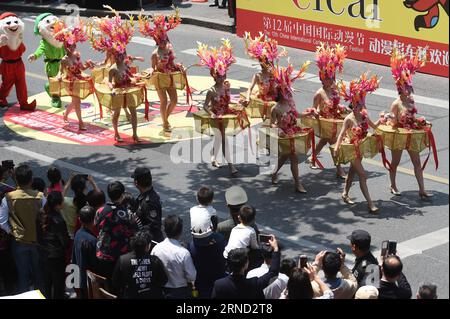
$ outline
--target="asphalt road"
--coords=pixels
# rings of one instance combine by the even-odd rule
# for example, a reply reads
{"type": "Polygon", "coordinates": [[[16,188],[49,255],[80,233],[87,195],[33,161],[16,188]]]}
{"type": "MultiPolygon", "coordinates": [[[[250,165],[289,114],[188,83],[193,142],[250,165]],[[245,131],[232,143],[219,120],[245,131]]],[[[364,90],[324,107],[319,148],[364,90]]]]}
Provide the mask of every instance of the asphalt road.
{"type": "MultiPolygon", "coordinates": [[[[355,229],[365,229],[371,233],[373,250],[379,250],[383,240],[395,240],[399,242],[399,253],[405,264],[404,271],[415,292],[422,281],[434,281],[439,285],[438,293],[441,298],[449,298],[448,253],[448,232],[449,228],[448,205],[448,170],[449,96],[448,79],[418,73],[414,80],[417,104],[420,114],[432,122],[439,153],[440,166],[437,172],[432,162],[426,169],[426,187],[434,196],[431,202],[419,201],[417,182],[411,172],[412,165],[408,157],[404,156],[401,163],[403,169],[398,176],[398,184],[404,196],[395,198],[389,193],[387,172],[381,165],[379,156],[364,165],[369,177],[368,184],[372,197],[381,209],[379,216],[369,216],[357,183],[352,189],[351,196],[358,203],[352,207],[345,206],[340,199],[343,183],[336,179],[330,156],[325,151],[320,158],[327,169],[320,171],[311,170],[304,162],[300,166],[301,179],[308,191],[307,195],[298,195],[293,192],[289,166],[284,166],[277,188],[271,185],[269,176],[260,174],[260,168],[256,164],[239,165],[240,174],[238,178],[230,179],[226,168],[214,169],[207,163],[172,163],[170,154],[173,144],[158,144],[128,147],[105,147],[78,146],[45,142],[23,137],[10,130],[0,121],[0,158],[31,164],[35,170],[36,175],[44,176],[48,166],[53,163],[63,168],[67,177],[70,169],[92,173],[102,187],[114,179],[126,181],[130,191],[134,191],[129,176],[136,166],[147,166],[151,168],[157,190],[163,198],[165,216],[172,213],[180,214],[189,225],[189,208],[195,204],[195,192],[203,184],[212,186],[216,193],[214,205],[226,217],[224,193],[227,188],[233,185],[240,185],[247,190],[251,202],[257,209],[257,223],[267,230],[281,236],[286,255],[293,257],[305,252],[311,259],[320,249],[342,247],[350,254],[347,236],[355,229]]],[[[243,41],[232,34],[184,25],[172,32],[170,36],[177,53],[177,58],[186,65],[195,64],[197,60],[190,50],[196,48],[196,41],[219,45],[220,38],[229,37],[235,47],[236,56],[242,59],[228,73],[229,78],[249,82],[256,69],[252,69],[244,50],[243,41]]],[[[350,80],[369,70],[383,77],[380,93],[367,97],[367,104],[373,119],[381,110],[387,110],[393,100],[394,84],[388,67],[349,60],[345,63],[344,80],[350,80]]],[[[295,98],[299,110],[309,107],[314,93],[320,85],[317,78],[307,76],[307,80],[299,80],[294,86],[299,89],[295,98]]],[[[26,63],[29,95],[42,92],[44,83],[43,60],[32,64],[26,63]]],[[[146,62],[137,64],[147,67],[152,49],[151,42],[139,40],[129,46],[129,54],[146,57],[146,62]]],[[[31,54],[38,45],[39,39],[32,34],[33,23],[26,19],[25,43],[28,49],[25,55],[31,54]]],[[[291,60],[297,67],[305,60],[315,58],[313,53],[289,48],[291,60]]],[[[102,56],[83,44],[80,49],[84,59],[102,60],[102,56]]],[[[208,75],[208,70],[200,68],[191,68],[191,75],[208,75]]],[[[317,74],[317,68],[312,65],[307,73],[317,74]]],[[[22,14],[22,18],[34,18],[30,15],[22,14]]],[[[245,151],[240,144],[238,150],[245,151]]]]}

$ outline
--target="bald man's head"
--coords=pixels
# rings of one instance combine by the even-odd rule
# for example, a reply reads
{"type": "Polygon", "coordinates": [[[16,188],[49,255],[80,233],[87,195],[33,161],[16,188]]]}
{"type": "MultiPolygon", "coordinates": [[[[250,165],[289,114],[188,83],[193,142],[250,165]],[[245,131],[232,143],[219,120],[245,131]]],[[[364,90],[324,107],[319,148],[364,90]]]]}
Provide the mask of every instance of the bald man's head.
{"type": "Polygon", "coordinates": [[[402,272],[403,266],[403,265],[399,257],[394,255],[391,255],[384,259],[383,266],[382,264],[383,272],[384,276],[388,279],[389,279],[393,280],[398,278],[402,272]]]}

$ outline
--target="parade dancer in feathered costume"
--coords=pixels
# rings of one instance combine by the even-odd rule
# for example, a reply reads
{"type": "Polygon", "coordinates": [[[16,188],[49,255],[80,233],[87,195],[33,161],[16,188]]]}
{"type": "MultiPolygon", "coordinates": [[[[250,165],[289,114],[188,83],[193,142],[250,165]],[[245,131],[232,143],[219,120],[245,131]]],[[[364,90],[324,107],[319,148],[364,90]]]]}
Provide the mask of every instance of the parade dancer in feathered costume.
{"type": "MultiPolygon", "coordinates": [[[[309,128],[305,129],[299,126],[297,120],[299,117],[294,100],[293,93],[293,83],[304,75],[311,62],[306,61],[296,75],[294,75],[295,70],[290,62],[287,68],[276,66],[273,70],[273,75],[277,86],[276,95],[277,105],[272,109],[271,120],[271,126],[274,128],[278,128],[280,137],[294,138],[297,134],[309,131],[309,128]]],[[[291,170],[293,176],[296,192],[303,194],[307,192],[301,183],[299,178],[298,157],[295,151],[294,151],[289,154],[281,156],[278,160],[278,164],[272,175],[272,183],[277,185],[278,181],[277,174],[286,161],[290,158],[291,170]]]]}
{"type": "Polygon", "coordinates": [[[283,49],[283,51],[279,52],[277,41],[269,38],[268,36],[262,33],[254,38],[252,38],[250,33],[246,33],[244,38],[247,54],[252,58],[259,61],[262,71],[254,75],[252,82],[247,92],[245,102],[242,103],[247,106],[248,106],[252,99],[252,94],[256,85],[258,88],[258,93],[256,98],[262,100],[264,104],[262,115],[263,120],[270,116],[271,110],[270,111],[271,102],[275,102],[277,95],[276,83],[273,73],[274,64],[282,57],[287,56],[287,51],[283,49]]]}
{"type": "Polygon", "coordinates": [[[213,47],[209,48],[206,44],[199,43],[197,54],[200,59],[200,65],[210,68],[210,75],[214,78],[215,84],[212,88],[208,90],[204,104],[204,109],[210,116],[210,121],[215,121],[219,130],[214,136],[214,144],[212,162],[213,167],[221,167],[216,159],[221,148],[229,167],[231,176],[239,173],[232,163],[229,151],[228,143],[225,132],[225,128],[223,123],[221,117],[228,114],[236,114],[236,111],[232,110],[229,105],[231,100],[230,89],[230,84],[227,80],[227,72],[230,66],[236,61],[233,55],[231,44],[229,40],[222,40],[222,46],[218,49],[213,47]]]}
{"type": "Polygon", "coordinates": [[[10,12],[6,12],[0,15],[0,56],[1,62],[0,67],[0,71],[2,78],[2,82],[0,88],[0,107],[8,106],[7,98],[13,86],[16,86],[16,94],[21,110],[34,111],[36,107],[36,102],[35,100],[28,104],[28,95],[27,91],[25,65],[22,60],[22,56],[26,49],[23,41],[24,23],[20,20],[16,14],[10,12]]]}
{"type": "MultiPolygon", "coordinates": [[[[157,45],[157,49],[154,50],[151,57],[151,68],[150,73],[157,72],[168,74],[175,72],[183,72],[184,68],[181,64],[175,63],[175,53],[173,47],[168,38],[168,32],[174,29],[181,24],[181,19],[179,13],[179,9],[175,9],[175,14],[169,16],[159,15],[155,15],[150,18],[145,17],[141,14],[139,17],[139,22],[140,32],[145,36],[152,37],[157,45]]],[[[178,102],[177,89],[173,84],[168,87],[163,87],[155,86],[160,102],[160,110],[163,123],[163,128],[164,132],[171,132],[171,127],[169,121],[169,117],[175,108],[178,102]]]]}
{"type": "MultiPolygon", "coordinates": [[[[412,95],[414,93],[412,79],[413,75],[426,64],[426,55],[420,57],[418,52],[410,58],[402,54],[395,48],[392,53],[391,60],[391,66],[392,74],[395,80],[399,96],[392,104],[390,110],[391,117],[388,123],[395,128],[402,128],[410,130],[423,130],[428,128],[429,124],[424,117],[416,118],[417,110],[414,99],[412,95]]],[[[411,150],[407,150],[414,167],[415,175],[419,185],[419,195],[423,199],[433,196],[426,192],[424,183],[423,170],[419,153],[411,150]]],[[[401,196],[396,184],[396,177],[397,169],[401,159],[403,150],[391,150],[392,154],[392,158],[390,174],[390,182],[391,180],[390,190],[393,195],[401,196]]]]}
{"type": "MultiPolygon", "coordinates": [[[[326,119],[341,120],[347,115],[346,108],[340,104],[340,97],[336,83],[336,72],[342,73],[344,62],[346,58],[346,49],[338,44],[333,47],[321,43],[321,45],[317,47],[316,54],[316,63],[319,70],[319,77],[322,83],[322,87],[315,93],[313,105],[313,109],[311,109],[317,117],[321,117],[326,119]]],[[[318,155],[324,146],[328,144],[333,145],[336,141],[338,131],[332,139],[320,138],[316,149],[318,155]]],[[[341,179],[345,179],[345,173],[341,166],[342,165],[337,165],[337,177],[341,179]]],[[[315,169],[317,167],[311,164],[311,168],[315,169]]]]}
{"type": "MultiPolygon", "coordinates": [[[[126,48],[130,41],[134,33],[134,23],[131,16],[129,21],[123,21],[118,12],[108,6],[103,6],[113,12],[114,16],[112,17],[97,18],[92,26],[91,35],[91,43],[94,49],[106,53],[112,54],[114,63],[110,67],[106,83],[108,92],[105,91],[103,87],[96,85],[97,95],[102,96],[107,96],[109,103],[105,106],[111,109],[113,113],[112,118],[112,122],[115,133],[115,140],[119,142],[123,142],[118,130],[118,124],[121,108],[128,108],[130,114],[133,133],[133,139],[136,144],[140,142],[137,132],[137,112],[136,108],[142,103],[146,94],[145,87],[137,84],[139,79],[132,74],[130,66],[130,60],[126,52],[126,48]]],[[[146,102],[146,119],[148,112],[148,106],[146,102]]]]}
{"type": "MultiPolygon", "coordinates": [[[[379,119],[375,124],[370,119],[366,107],[365,99],[367,94],[375,91],[379,86],[379,81],[376,75],[369,78],[366,72],[359,79],[351,81],[348,87],[341,81],[339,85],[340,87],[340,93],[344,100],[350,103],[349,107],[352,111],[345,119],[342,129],[335,145],[334,154],[335,159],[339,156],[339,151],[342,143],[350,143],[355,145],[366,138],[370,127],[376,129],[380,123],[379,119]]],[[[348,195],[356,173],[359,177],[359,181],[361,190],[368,204],[369,213],[373,214],[377,214],[379,210],[373,203],[368,190],[366,173],[362,164],[362,156],[358,156],[355,160],[351,162],[349,171],[346,179],[344,191],[342,195],[343,201],[348,204],[355,204],[348,195]]]]}
{"type": "Polygon", "coordinates": [[[81,60],[81,55],[77,48],[77,43],[81,43],[88,40],[87,31],[81,20],[79,20],[76,26],[68,27],[63,20],[59,20],[54,24],[53,31],[55,39],[63,43],[66,54],[61,60],[60,69],[57,79],[53,78],[50,79],[50,91],[52,95],[62,96],[62,85],[68,84],[68,93],[72,98],[72,102],[68,105],[64,114],[64,121],[69,123],[68,116],[74,109],[78,119],[79,130],[86,130],[82,117],[81,106],[81,101],[94,92],[93,81],[91,77],[84,74],[82,72],[94,66],[93,62],[89,60],[84,64],[81,60]]]}
{"type": "MultiPolygon", "coordinates": [[[[48,78],[57,76],[60,69],[60,64],[61,60],[66,54],[63,43],[55,39],[53,31],[55,23],[59,20],[56,16],[51,13],[42,13],[35,19],[34,34],[42,37],[39,46],[34,53],[28,57],[29,62],[34,62],[42,56],[44,56],[45,70],[48,78]]],[[[51,106],[57,108],[62,108],[62,103],[60,97],[50,95],[49,86],[48,81],[45,85],[45,89],[51,98],[51,106]]]]}

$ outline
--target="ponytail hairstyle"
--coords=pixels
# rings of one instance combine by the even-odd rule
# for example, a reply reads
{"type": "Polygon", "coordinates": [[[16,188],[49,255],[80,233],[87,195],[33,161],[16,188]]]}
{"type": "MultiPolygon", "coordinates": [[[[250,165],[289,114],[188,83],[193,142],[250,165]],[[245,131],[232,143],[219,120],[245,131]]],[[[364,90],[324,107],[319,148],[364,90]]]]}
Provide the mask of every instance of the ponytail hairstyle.
{"type": "Polygon", "coordinates": [[[49,193],[46,200],[46,204],[44,205],[43,212],[42,225],[42,229],[44,233],[47,232],[50,222],[50,217],[49,215],[56,210],[56,207],[63,204],[64,200],[63,196],[61,192],[54,191],[49,193]]]}
{"type": "Polygon", "coordinates": [[[63,186],[64,185],[64,181],[63,183],[62,178],[61,172],[58,168],[54,167],[50,167],[47,172],[47,177],[50,183],[50,188],[54,188],[58,183],[62,182],[63,186]]]}
{"type": "Polygon", "coordinates": [[[77,213],[87,204],[87,197],[84,192],[87,186],[86,183],[87,182],[84,176],[80,175],[75,175],[77,176],[74,176],[71,182],[71,188],[74,193],[73,203],[76,207],[77,213]]]}

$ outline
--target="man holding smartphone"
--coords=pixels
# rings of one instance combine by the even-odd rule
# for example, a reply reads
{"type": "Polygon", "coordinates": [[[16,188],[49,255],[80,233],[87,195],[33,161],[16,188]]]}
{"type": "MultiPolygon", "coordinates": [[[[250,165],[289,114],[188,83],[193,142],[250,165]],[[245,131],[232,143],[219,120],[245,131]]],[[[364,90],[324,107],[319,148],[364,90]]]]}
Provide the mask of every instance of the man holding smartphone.
{"type": "Polygon", "coordinates": [[[382,272],[382,276],[378,290],[379,290],[379,299],[411,299],[412,295],[411,287],[406,277],[403,273],[403,265],[399,257],[395,255],[390,255],[386,256],[382,256],[383,260],[382,266],[381,268],[382,272]]]}

